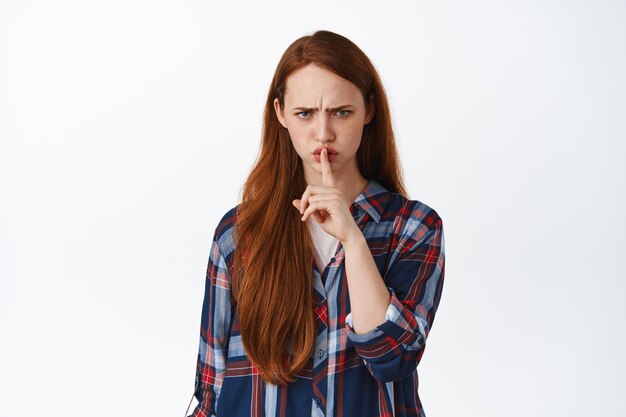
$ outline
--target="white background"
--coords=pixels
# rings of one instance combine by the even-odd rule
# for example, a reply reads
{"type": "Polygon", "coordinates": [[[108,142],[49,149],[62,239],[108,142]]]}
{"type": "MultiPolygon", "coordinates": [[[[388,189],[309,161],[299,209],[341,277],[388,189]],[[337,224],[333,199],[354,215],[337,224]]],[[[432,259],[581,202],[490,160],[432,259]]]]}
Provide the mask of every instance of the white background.
{"type": "Polygon", "coordinates": [[[388,4],[367,1],[267,2],[151,1],[1,1],[0,15],[0,416],[182,416],[193,389],[205,273],[213,231],[222,215],[235,204],[259,148],[262,111],[269,84],[279,58],[292,40],[321,28],[347,36],[365,51],[379,70],[389,97],[410,197],[434,207],[444,220],[447,260],[443,297],[420,366],[420,394],[428,417],[459,416],[623,416],[626,367],[624,242],[626,126],[626,3],[618,1],[425,1],[388,4]]]}

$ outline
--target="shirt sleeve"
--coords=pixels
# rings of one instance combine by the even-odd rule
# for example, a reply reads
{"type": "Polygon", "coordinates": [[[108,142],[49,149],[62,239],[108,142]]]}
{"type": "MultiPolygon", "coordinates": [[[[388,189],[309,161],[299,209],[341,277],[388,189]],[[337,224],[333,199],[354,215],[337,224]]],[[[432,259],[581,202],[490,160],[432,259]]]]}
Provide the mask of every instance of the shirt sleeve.
{"type": "Polygon", "coordinates": [[[215,417],[217,404],[226,368],[231,319],[230,278],[225,258],[221,252],[215,237],[211,247],[207,270],[201,320],[200,343],[197,361],[196,374],[196,387],[195,396],[199,403],[190,416],[194,417],[215,417]]]}
{"type": "Polygon", "coordinates": [[[424,352],[425,342],[433,322],[442,292],[445,267],[445,247],[442,221],[439,217],[432,227],[420,237],[415,236],[405,241],[410,242],[399,246],[399,254],[396,261],[389,269],[384,278],[391,297],[390,303],[386,312],[386,321],[367,333],[357,334],[353,330],[351,312],[346,316],[345,323],[347,337],[363,360],[371,375],[381,382],[389,382],[403,379],[411,375],[416,368],[424,352]]]}

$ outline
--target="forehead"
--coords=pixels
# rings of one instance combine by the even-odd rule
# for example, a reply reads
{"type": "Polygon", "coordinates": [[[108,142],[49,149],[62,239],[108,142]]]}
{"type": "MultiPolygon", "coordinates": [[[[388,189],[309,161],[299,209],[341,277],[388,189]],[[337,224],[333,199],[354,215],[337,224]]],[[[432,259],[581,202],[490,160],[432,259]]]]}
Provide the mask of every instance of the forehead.
{"type": "MultiPolygon", "coordinates": [[[[300,101],[348,101],[356,105],[362,98],[361,92],[356,85],[349,81],[326,69],[313,64],[310,64],[295,71],[286,78],[285,100],[289,102],[300,101]]],[[[304,104],[313,104],[311,103],[301,103],[304,104]]]]}

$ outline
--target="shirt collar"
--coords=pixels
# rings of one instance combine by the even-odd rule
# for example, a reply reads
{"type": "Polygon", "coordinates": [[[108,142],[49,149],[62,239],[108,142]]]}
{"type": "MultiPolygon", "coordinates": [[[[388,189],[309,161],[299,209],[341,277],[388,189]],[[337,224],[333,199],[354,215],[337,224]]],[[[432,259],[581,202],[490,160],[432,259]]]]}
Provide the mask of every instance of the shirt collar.
{"type": "Polygon", "coordinates": [[[366,211],[377,224],[381,219],[385,208],[389,199],[389,191],[374,179],[369,179],[367,184],[358,196],[357,196],[352,205],[354,209],[353,215],[358,218],[361,214],[362,211],[366,211]]]}

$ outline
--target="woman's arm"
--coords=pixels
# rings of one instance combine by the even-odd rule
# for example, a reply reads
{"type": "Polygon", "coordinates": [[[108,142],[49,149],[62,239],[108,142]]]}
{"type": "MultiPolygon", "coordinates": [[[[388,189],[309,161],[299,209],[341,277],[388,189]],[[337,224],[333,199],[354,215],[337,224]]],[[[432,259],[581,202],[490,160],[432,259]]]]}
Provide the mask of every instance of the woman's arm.
{"type": "Polygon", "coordinates": [[[426,339],[432,325],[442,292],[445,267],[444,235],[442,221],[433,210],[430,215],[434,217],[428,229],[423,222],[411,222],[413,230],[407,230],[399,238],[399,244],[392,255],[392,263],[383,279],[380,275],[370,252],[366,255],[363,249],[346,250],[346,272],[350,295],[351,311],[346,318],[346,328],[347,336],[373,376],[383,382],[399,380],[409,376],[416,368],[424,351],[426,339]],[[385,299],[380,289],[381,285],[388,288],[385,295],[389,301],[385,311],[382,307],[385,299]],[[358,334],[353,326],[353,319],[360,326],[358,334]]]}
{"type": "Polygon", "coordinates": [[[355,334],[361,335],[371,331],[386,321],[385,315],[390,303],[390,294],[379,272],[366,240],[361,231],[357,229],[358,235],[351,239],[342,243],[345,255],[345,269],[349,292],[351,311],[351,324],[355,334]]]}
{"type": "Polygon", "coordinates": [[[196,380],[197,390],[195,395],[199,403],[192,413],[192,417],[214,417],[225,372],[231,321],[230,278],[225,258],[221,252],[215,236],[211,247],[207,270],[201,320],[200,344],[197,362],[196,380]]]}

